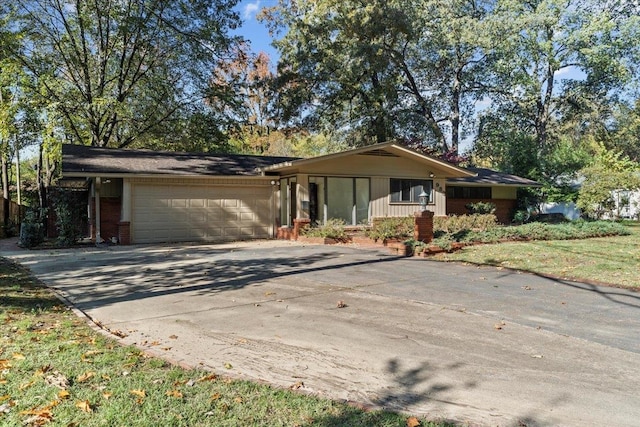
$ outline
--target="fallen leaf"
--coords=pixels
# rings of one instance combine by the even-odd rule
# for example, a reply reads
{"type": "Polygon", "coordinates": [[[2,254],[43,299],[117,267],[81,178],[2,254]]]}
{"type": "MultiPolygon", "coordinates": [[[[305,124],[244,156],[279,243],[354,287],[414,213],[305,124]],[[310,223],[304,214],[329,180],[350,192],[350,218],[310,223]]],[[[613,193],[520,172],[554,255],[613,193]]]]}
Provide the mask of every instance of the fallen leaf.
{"type": "Polygon", "coordinates": [[[501,322],[494,325],[494,327],[496,330],[500,330],[504,328],[502,327],[506,325],[507,324],[503,321],[501,321],[501,322]]]}
{"type": "Polygon", "coordinates": [[[42,376],[46,373],[52,369],[52,368],[49,364],[38,369],[35,374],[37,376],[42,376]]]}
{"type": "Polygon", "coordinates": [[[296,390],[304,387],[304,383],[301,381],[299,381],[288,387],[292,390],[296,390]]]}
{"type": "Polygon", "coordinates": [[[142,398],[146,397],[146,392],[145,390],[137,389],[133,389],[135,390],[130,390],[130,393],[137,396],[142,398]]]}
{"type": "Polygon", "coordinates": [[[225,363],[224,366],[227,369],[231,369],[234,367],[229,363],[225,363]]]}
{"type": "Polygon", "coordinates": [[[19,353],[13,353],[12,357],[13,357],[14,360],[25,360],[25,356],[23,354],[19,353]]]}
{"type": "Polygon", "coordinates": [[[238,403],[243,403],[243,400],[241,396],[236,396],[234,399],[235,402],[238,403]]]}
{"type": "Polygon", "coordinates": [[[87,372],[81,375],[77,378],[77,382],[81,383],[86,381],[93,377],[95,374],[95,372],[87,372]]]}
{"type": "Polygon", "coordinates": [[[217,375],[215,374],[209,374],[211,375],[204,376],[198,379],[197,382],[209,381],[213,381],[217,379],[217,375]]]}
{"type": "Polygon", "coordinates": [[[29,381],[31,382],[21,384],[19,387],[20,392],[21,391],[26,389],[32,386],[35,382],[36,381],[29,381]]]}
{"type": "Polygon", "coordinates": [[[171,390],[166,392],[166,395],[170,397],[178,398],[182,398],[183,396],[183,394],[178,390],[171,390]]]}
{"type": "Polygon", "coordinates": [[[409,417],[406,423],[407,427],[417,427],[421,426],[421,424],[419,420],[415,417],[409,417]]]}
{"type": "Polygon", "coordinates": [[[67,378],[56,370],[52,374],[45,377],[45,383],[57,387],[61,389],[67,389],[69,386],[69,382],[67,378]]]}
{"type": "Polygon", "coordinates": [[[120,338],[124,338],[127,337],[127,334],[119,330],[110,330],[111,334],[112,334],[120,338]]]}
{"type": "Polygon", "coordinates": [[[102,395],[105,400],[111,399],[109,398],[114,394],[110,392],[104,392],[102,395]]]}
{"type": "Polygon", "coordinates": [[[0,370],[3,370],[11,368],[12,366],[9,360],[5,359],[0,359],[0,370]]]}
{"type": "Polygon", "coordinates": [[[10,408],[16,404],[12,401],[8,401],[10,402],[2,403],[4,404],[0,405],[0,414],[6,413],[5,414],[10,412],[10,408]]]}
{"type": "Polygon", "coordinates": [[[88,400],[84,400],[82,401],[76,402],[75,406],[79,408],[84,412],[89,413],[93,412],[93,410],[88,400]]]}
{"type": "Polygon", "coordinates": [[[277,295],[276,294],[275,292],[265,292],[265,296],[277,295]]]}
{"type": "Polygon", "coordinates": [[[528,286],[523,286],[522,289],[527,290],[532,290],[532,289],[531,287],[527,285],[528,286]]]}
{"type": "Polygon", "coordinates": [[[218,400],[222,397],[220,393],[217,392],[211,395],[211,400],[216,401],[214,400],[218,400]]]}
{"type": "Polygon", "coordinates": [[[543,358],[543,355],[535,354],[536,355],[531,355],[532,358],[543,358]]]}
{"type": "Polygon", "coordinates": [[[170,335],[169,338],[172,339],[176,339],[179,337],[176,335],[170,335]]]}
{"type": "Polygon", "coordinates": [[[84,353],[84,356],[88,357],[93,356],[99,354],[101,354],[101,351],[95,350],[91,350],[84,353]]]}
{"type": "Polygon", "coordinates": [[[66,390],[60,390],[58,393],[58,397],[61,399],[67,399],[70,397],[70,393],[66,390]]]}
{"type": "Polygon", "coordinates": [[[347,304],[343,301],[341,300],[337,302],[337,308],[343,308],[347,307],[347,304]]]}
{"type": "Polygon", "coordinates": [[[9,400],[11,398],[10,395],[2,395],[4,396],[0,396],[0,402],[2,402],[6,400],[9,400]]]}

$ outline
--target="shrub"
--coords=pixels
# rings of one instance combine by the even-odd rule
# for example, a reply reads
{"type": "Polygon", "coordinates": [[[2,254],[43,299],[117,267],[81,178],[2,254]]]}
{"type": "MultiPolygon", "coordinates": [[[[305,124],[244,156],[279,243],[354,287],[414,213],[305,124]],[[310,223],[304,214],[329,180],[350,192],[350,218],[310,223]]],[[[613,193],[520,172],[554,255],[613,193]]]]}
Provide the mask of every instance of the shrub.
{"type": "Polygon", "coordinates": [[[366,236],[374,240],[403,239],[412,238],[414,233],[414,218],[409,216],[410,217],[388,217],[376,219],[373,223],[373,227],[365,232],[366,236]]]}
{"type": "Polygon", "coordinates": [[[623,224],[607,221],[576,221],[571,223],[553,224],[535,222],[517,226],[495,227],[483,230],[462,230],[455,233],[438,232],[434,243],[450,241],[466,242],[494,243],[506,240],[559,240],[578,239],[617,235],[629,235],[630,231],[623,224]]]}
{"type": "Polygon", "coordinates": [[[477,214],[483,215],[484,214],[494,214],[496,210],[496,204],[489,202],[474,202],[476,203],[471,203],[464,205],[469,211],[472,215],[477,214]]]}
{"type": "Polygon", "coordinates": [[[39,211],[30,208],[25,214],[20,230],[19,243],[20,247],[31,248],[36,246],[44,241],[44,228],[42,222],[42,216],[39,211]]]}
{"type": "Polygon", "coordinates": [[[347,235],[345,229],[345,223],[342,219],[330,218],[324,225],[312,226],[314,227],[308,226],[301,230],[301,234],[305,236],[312,237],[330,238],[338,240],[347,240],[347,235]]]}
{"type": "Polygon", "coordinates": [[[58,234],[56,243],[60,246],[71,246],[77,243],[83,236],[83,232],[81,226],[85,221],[86,213],[82,204],[77,203],[77,199],[76,194],[68,191],[61,191],[54,196],[56,219],[56,227],[58,234]]]}
{"type": "Polygon", "coordinates": [[[473,215],[457,215],[446,217],[434,217],[434,232],[438,231],[442,231],[450,233],[456,233],[465,230],[485,230],[498,227],[497,218],[494,214],[477,214],[473,215]]]}

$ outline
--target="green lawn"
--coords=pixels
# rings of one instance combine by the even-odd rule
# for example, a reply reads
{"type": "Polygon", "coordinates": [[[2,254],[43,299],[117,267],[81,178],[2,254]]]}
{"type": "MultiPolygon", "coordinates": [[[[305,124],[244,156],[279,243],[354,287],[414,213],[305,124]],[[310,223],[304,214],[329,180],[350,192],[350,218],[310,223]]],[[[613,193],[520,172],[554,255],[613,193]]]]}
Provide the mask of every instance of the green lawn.
{"type": "Polygon", "coordinates": [[[631,288],[640,289],[640,222],[626,222],[632,234],[628,236],[622,236],[573,240],[515,242],[470,246],[456,252],[436,255],[434,259],[444,261],[452,261],[512,268],[569,279],[584,280],[631,288]]]}
{"type": "Polygon", "coordinates": [[[234,381],[211,372],[182,369],[148,356],[135,347],[124,347],[90,328],[19,266],[0,257],[0,426],[128,426],[382,426],[443,426],[448,424],[429,423],[425,420],[388,412],[366,411],[344,404],[307,396],[300,392],[279,389],[244,381],[234,381]]]}

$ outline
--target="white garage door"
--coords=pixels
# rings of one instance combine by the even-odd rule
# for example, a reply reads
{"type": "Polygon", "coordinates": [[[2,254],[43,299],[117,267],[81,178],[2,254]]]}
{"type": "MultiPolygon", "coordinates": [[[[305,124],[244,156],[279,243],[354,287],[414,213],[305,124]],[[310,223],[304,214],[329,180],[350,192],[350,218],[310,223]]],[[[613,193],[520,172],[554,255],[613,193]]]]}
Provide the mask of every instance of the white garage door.
{"type": "Polygon", "coordinates": [[[162,185],[134,184],[132,188],[132,219],[131,223],[132,243],[150,243],[192,241],[217,242],[270,237],[271,223],[270,201],[271,191],[270,187],[241,187],[162,185]]]}

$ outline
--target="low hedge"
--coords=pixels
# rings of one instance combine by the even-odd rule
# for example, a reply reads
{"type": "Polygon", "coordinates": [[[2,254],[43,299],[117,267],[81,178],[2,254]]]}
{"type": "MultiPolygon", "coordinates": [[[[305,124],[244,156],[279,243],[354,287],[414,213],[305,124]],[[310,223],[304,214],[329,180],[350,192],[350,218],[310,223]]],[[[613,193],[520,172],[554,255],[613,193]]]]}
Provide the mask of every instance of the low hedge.
{"type": "Polygon", "coordinates": [[[457,233],[466,230],[489,230],[498,227],[497,217],[493,214],[472,214],[470,215],[456,215],[441,217],[434,217],[434,232],[442,231],[448,233],[457,233]]]}
{"type": "Polygon", "coordinates": [[[535,222],[517,226],[493,227],[483,230],[475,230],[465,229],[454,233],[436,232],[434,243],[445,245],[451,242],[478,243],[493,243],[506,240],[560,240],[579,239],[618,235],[629,235],[630,231],[622,224],[610,221],[587,221],[579,220],[573,222],[558,224],[554,224],[535,222]]]}

